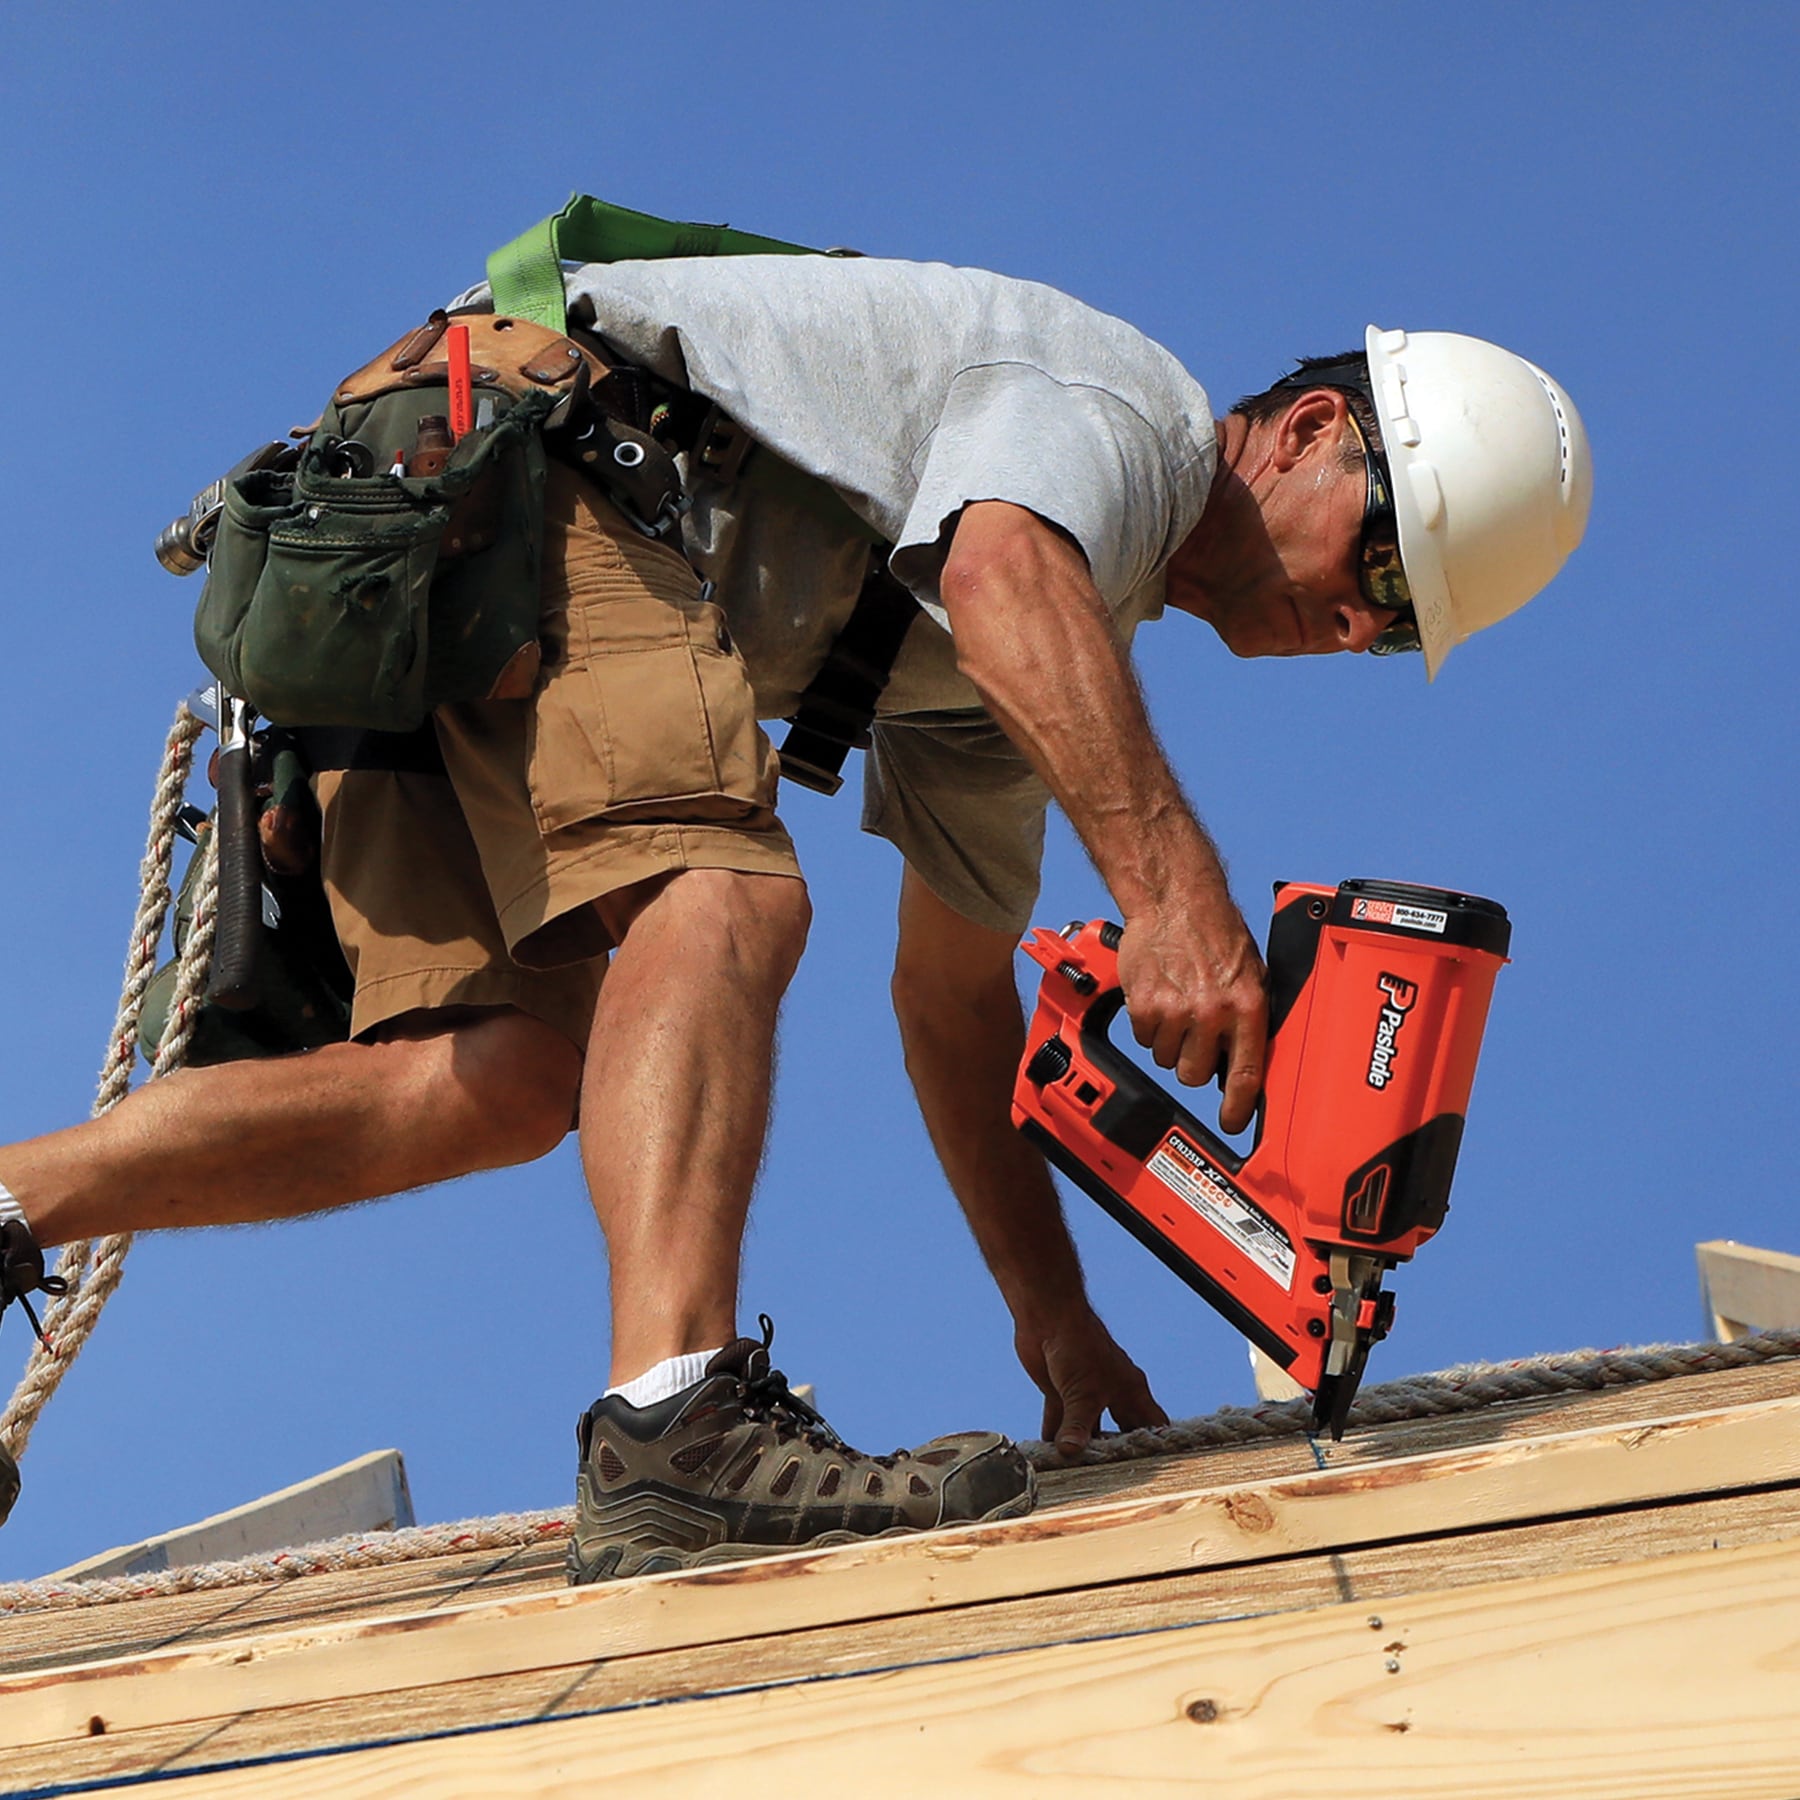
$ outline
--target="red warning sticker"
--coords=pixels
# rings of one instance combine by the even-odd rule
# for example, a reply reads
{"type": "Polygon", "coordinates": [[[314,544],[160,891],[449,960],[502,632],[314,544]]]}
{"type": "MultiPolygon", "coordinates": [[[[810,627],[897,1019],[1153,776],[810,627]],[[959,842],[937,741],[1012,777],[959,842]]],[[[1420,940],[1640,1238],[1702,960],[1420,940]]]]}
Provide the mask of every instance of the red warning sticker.
{"type": "Polygon", "coordinates": [[[1279,1225],[1178,1132],[1172,1130],[1147,1164],[1148,1171],[1188,1205],[1191,1210],[1252,1259],[1282,1288],[1291,1290],[1296,1259],[1292,1244],[1279,1225]]]}

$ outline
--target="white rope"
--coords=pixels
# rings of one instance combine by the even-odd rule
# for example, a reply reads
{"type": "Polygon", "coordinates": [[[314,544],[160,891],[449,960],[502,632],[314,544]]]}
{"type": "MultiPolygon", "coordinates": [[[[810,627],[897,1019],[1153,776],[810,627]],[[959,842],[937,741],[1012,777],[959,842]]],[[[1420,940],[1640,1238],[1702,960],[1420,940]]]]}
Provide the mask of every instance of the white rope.
{"type": "MultiPolygon", "coordinates": [[[[136,1053],[139,1022],[172,898],[171,875],[177,821],[202,722],[183,704],[170,730],[153,802],[147,845],[141,867],[140,900],[128,948],[121,1001],[103,1066],[93,1116],[101,1117],[129,1093],[136,1053]]],[[[69,1281],[69,1293],[50,1301],[43,1312],[44,1343],[36,1344],[0,1421],[0,1447],[16,1459],[23,1451],[38,1418],[95,1327],[102,1309],[119,1283],[133,1235],[125,1233],[63,1245],[54,1272],[69,1281]]],[[[152,1067],[152,1079],[169,1073],[183,1062],[191,1039],[210,960],[216,897],[216,834],[209,834],[192,921],[183,949],[176,988],[152,1067]]]]}
{"type": "MultiPolygon", "coordinates": [[[[0,1585],[0,1616],[67,1609],[193,1592],[273,1584],[313,1574],[369,1569],[477,1550],[517,1550],[562,1540],[572,1528],[572,1507],[350,1536],[267,1554],[140,1574],[61,1582],[50,1579],[0,1585]]],[[[1501,1402],[1631,1385],[1800,1357],[1800,1331],[1763,1332],[1731,1344],[1660,1345],[1603,1352],[1583,1351],[1506,1363],[1470,1364],[1365,1390],[1351,1410],[1353,1426],[1461,1412],[1501,1402]]],[[[1227,1408],[1199,1419],[1097,1440],[1083,1459],[1087,1464],[1131,1460],[1308,1433],[1311,1408],[1304,1402],[1285,1402],[1251,1409],[1227,1408]]],[[[1047,1444],[1023,1446],[1038,1467],[1066,1467],[1047,1444]]]]}
{"type": "Polygon", "coordinates": [[[308,1575],[367,1569],[478,1550],[515,1550],[567,1538],[573,1519],[573,1508],[502,1515],[447,1524],[341,1537],[282,1551],[143,1574],[60,1582],[50,1579],[0,1585],[0,1616],[129,1601],[147,1597],[278,1583],[308,1575]]]}

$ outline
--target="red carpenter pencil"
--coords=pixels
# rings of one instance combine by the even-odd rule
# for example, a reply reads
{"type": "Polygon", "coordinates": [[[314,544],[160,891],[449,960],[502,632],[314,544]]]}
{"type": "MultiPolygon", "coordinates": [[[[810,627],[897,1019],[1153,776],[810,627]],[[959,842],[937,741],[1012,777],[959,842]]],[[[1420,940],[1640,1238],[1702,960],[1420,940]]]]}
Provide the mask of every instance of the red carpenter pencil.
{"type": "Polygon", "coordinates": [[[465,325],[451,325],[446,332],[449,380],[449,421],[453,438],[459,439],[473,428],[473,407],[469,328],[465,325]]]}

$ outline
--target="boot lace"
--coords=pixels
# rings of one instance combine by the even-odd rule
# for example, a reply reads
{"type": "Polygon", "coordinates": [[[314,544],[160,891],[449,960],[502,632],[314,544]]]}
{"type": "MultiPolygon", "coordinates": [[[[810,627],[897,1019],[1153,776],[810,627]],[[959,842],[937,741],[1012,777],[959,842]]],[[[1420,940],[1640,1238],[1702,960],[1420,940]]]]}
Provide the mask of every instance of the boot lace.
{"type": "MultiPolygon", "coordinates": [[[[20,1252],[8,1253],[9,1247],[0,1237],[0,1318],[15,1299],[24,1311],[38,1341],[48,1354],[55,1354],[54,1347],[44,1334],[40,1320],[28,1297],[30,1291],[39,1290],[53,1297],[61,1297],[69,1291],[69,1282],[63,1276],[42,1274],[42,1256],[37,1254],[35,1244],[30,1245],[30,1255],[20,1252]]],[[[12,1236],[10,1224],[5,1236],[12,1236]]]]}
{"type": "Polygon", "coordinates": [[[758,1316],[763,1335],[761,1364],[751,1363],[751,1372],[742,1377],[742,1408],[747,1416],[773,1425],[783,1440],[803,1435],[813,1447],[834,1449],[849,1456],[854,1454],[816,1408],[793,1392],[784,1373],[773,1366],[768,1355],[775,1329],[767,1313],[758,1316]]]}

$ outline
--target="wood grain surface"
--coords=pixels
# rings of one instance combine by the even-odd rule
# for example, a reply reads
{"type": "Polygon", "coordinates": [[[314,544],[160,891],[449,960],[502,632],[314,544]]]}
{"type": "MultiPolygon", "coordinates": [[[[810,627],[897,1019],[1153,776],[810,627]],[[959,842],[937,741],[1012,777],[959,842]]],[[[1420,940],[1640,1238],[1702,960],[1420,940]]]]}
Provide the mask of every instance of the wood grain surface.
{"type": "Polygon", "coordinates": [[[323,1791],[355,1800],[588,1796],[600,1788],[669,1797],[829,1791],[852,1769],[859,1796],[1223,1795],[1258,1800],[1346,1788],[1409,1800],[1785,1800],[1800,1789],[1800,1542],[1681,1555],[1594,1571],[1397,1597],[1374,1615],[1361,1603],[945,1661],[837,1679],[815,1677],[755,1691],[162,1780],[164,1800],[307,1800],[323,1791]]]}
{"type": "Polygon", "coordinates": [[[1729,1548],[1800,1536],[1800,1489],[1679,1503],[1199,1573],[966,1608],[945,1613],[839,1626],[636,1657],[598,1659],[581,1667],[491,1678],[252,1712],[221,1720],[122,1731],[16,1750],[0,1758],[0,1788],[5,1791],[198,1769],[276,1755],[647,1704],[827,1674],[849,1674],[932,1660],[952,1645],[962,1652],[1013,1650],[1154,1629],[1355,1602],[1373,1614],[1392,1596],[1599,1567],[1706,1549],[1729,1548]]]}
{"type": "Polygon", "coordinates": [[[494,1601],[376,1621],[337,1623],[9,1677],[0,1682],[0,1741],[14,1746],[88,1736],[93,1718],[128,1731],[379,1692],[581,1665],[605,1655],[626,1656],[1262,1561],[1304,1553],[1648,1503],[1683,1495],[1790,1484],[1800,1479],[1800,1398],[1667,1419],[1535,1437],[1257,1483],[1079,1507],[1017,1521],[508,1601],[494,1601]]]}
{"type": "MultiPolygon", "coordinates": [[[[315,1575],[227,1590],[116,1600],[105,1605],[0,1618],[0,1675],[121,1656],[337,1619],[372,1619],[447,1608],[470,1601],[560,1590],[565,1584],[560,1541],[515,1550],[464,1552],[388,1566],[315,1575]]],[[[1347,1467],[1440,1450],[1800,1396],[1800,1359],[1667,1381],[1539,1398],[1355,1431],[1338,1444],[1294,1438],[1046,1472],[1040,1479],[1040,1514],[1101,1500],[1191,1491],[1203,1487],[1268,1480],[1322,1466],[1347,1467]]]]}

